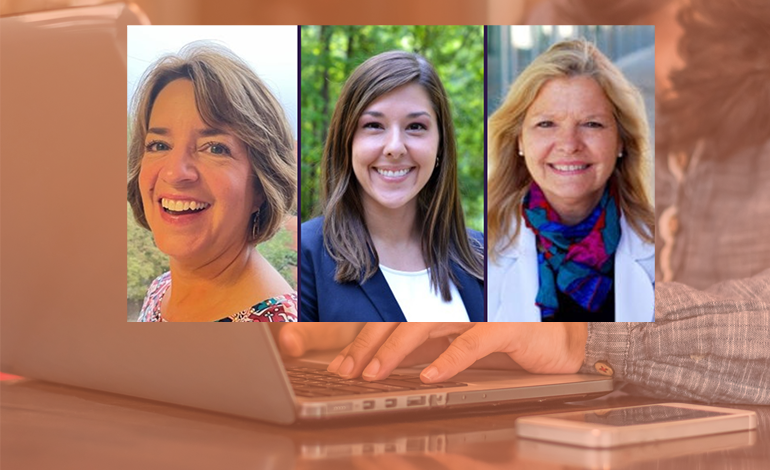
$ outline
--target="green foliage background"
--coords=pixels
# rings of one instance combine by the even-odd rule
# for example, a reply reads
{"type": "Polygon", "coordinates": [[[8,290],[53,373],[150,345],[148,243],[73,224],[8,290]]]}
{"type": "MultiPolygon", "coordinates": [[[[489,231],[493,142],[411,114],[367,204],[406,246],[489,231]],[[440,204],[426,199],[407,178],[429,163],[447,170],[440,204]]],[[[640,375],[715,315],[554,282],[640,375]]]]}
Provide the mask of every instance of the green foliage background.
{"type": "Polygon", "coordinates": [[[144,297],[151,282],[158,276],[169,269],[168,257],[159,251],[155,245],[150,232],[138,225],[135,221],[129,204],[127,202],[127,271],[128,289],[127,296],[128,300],[136,302],[141,301],[144,297]]]}
{"type": "Polygon", "coordinates": [[[421,54],[433,64],[442,80],[450,100],[457,138],[459,184],[467,226],[483,232],[484,224],[484,44],[483,26],[303,26],[301,32],[301,157],[302,186],[301,191],[301,219],[305,221],[320,213],[318,206],[320,193],[320,161],[331,115],[345,80],[356,67],[371,56],[390,50],[398,49],[421,54]]]}

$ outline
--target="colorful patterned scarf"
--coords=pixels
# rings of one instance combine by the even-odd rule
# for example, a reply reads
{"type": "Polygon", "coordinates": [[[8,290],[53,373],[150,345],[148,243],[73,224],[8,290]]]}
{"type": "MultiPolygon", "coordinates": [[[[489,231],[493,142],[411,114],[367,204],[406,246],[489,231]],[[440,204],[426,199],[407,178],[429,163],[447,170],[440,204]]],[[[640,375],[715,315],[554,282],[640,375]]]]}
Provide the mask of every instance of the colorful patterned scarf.
{"type": "Polygon", "coordinates": [[[574,226],[563,225],[558,214],[550,205],[538,185],[533,182],[523,202],[523,215],[526,225],[536,234],[540,285],[536,300],[543,319],[553,316],[559,310],[557,290],[570,297],[579,305],[590,312],[598,312],[612,288],[614,257],[620,238],[620,211],[617,204],[617,191],[614,184],[608,184],[598,205],[585,220],[574,226]]]}

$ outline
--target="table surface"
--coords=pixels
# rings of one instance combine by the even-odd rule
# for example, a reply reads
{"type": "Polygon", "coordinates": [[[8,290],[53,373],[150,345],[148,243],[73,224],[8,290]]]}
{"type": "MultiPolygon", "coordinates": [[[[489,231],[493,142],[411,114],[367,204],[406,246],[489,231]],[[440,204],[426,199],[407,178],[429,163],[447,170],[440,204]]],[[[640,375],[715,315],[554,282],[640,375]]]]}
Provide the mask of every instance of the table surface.
{"type": "Polygon", "coordinates": [[[592,401],[543,407],[505,408],[485,413],[465,412],[436,417],[407,416],[350,423],[280,426],[156,402],[27,379],[0,381],[0,466],[3,470],[51,468],[108,468],[112,469],[163,468],[335,469],[348,468],[448,469],[461,468],[488,469],[587,468],[724,469],[770,469],[770,407],[737,406],[757,411],[759,425],[757,431],[726,434],[627,447],[614,450],[595,450],[517,439],[513,422],[519,416],[561,411],[647,404],[654,400],[617,393],[592,401]]]}

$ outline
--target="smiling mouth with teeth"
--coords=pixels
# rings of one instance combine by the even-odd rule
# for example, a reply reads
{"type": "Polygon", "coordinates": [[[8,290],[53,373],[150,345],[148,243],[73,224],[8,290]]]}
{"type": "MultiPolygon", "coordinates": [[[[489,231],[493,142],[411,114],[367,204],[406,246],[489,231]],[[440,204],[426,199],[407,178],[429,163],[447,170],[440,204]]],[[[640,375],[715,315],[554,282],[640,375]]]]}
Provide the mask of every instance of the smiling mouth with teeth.
{"type": "Polygon", "coordinates": [[[400,170],[394,170],[394,171],[377,168],[376,170],[380,175],[391,178],[395,178],[403,176],[410,172],[412,168],[407,168],[400,170]]]}
{"type": "Polygon", "coordinates": [[[200,202],[189,200],[184,201],[161,198],[161,206],[163,207],[164,211],[172,215],[176,215],[189,214],[199,212],[209,207],[209,203],[200,202]]]}
{"type": "Polygon", "coordinates": [[[578,171],[587,169],[590,165],[589,164],[577,165],[563,165],[551,164],[550,166],[556,170],[563,172],[567,172],[578,171]]]}

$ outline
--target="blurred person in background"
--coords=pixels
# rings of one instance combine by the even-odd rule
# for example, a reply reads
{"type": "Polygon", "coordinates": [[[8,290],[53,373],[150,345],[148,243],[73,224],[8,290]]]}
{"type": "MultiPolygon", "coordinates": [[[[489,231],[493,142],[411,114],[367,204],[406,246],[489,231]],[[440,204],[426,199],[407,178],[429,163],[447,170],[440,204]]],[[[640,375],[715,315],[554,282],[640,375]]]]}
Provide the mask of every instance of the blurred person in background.
{"type": "Polygon", "coordinates": [[[663,281],[673,281],[703,289],[719,282],[753,276],[770,267],[770,133],[765,123],[770,122],[770,112],[765,105],[770,94],[770,61],[764,47],[770,37],[770,4],[759,0],[733,1],[692,0],[692,5],[681,12],[680,19],[686,32],[678,47],[686,67],[674,70],[659,82],[658,103],[660,125],[656,163],[656,185],[658,226],[657,243],[659,250],[656,267],[663,281]],[[705,50],[700,46],[705,43],[714,45],[705,50]]]}

